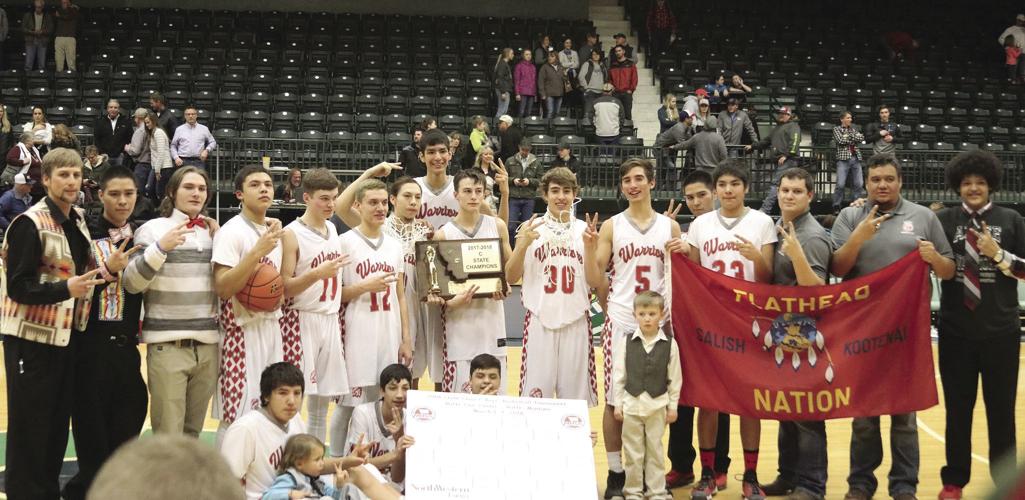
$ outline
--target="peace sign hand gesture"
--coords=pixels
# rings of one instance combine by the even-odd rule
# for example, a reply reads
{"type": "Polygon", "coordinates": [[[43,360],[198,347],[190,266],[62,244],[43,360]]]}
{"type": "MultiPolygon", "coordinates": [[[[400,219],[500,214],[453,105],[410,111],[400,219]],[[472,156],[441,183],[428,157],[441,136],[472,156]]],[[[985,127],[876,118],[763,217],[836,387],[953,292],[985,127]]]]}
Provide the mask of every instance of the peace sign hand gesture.
{"type": "Polygon", "coordinates": [[[664,215],[674,220],[675,220],[684,205],[682,201],[677,205],[675,205],[675,200],[671,199],[669,203],[668,207],[665,212],[663,212],[664,215]]]}
{"type": "Polygon", "coordinates": [[[142,248],[138,245],[134,246],[126,252],[124,250],[129,238],[125,238],[110,255],[106,260],[106,266],[108,271],[112,274],[116,274],[123,270],[127,265],[129,261],[129,257],[142,248]]]}
{"type": "Polygon", "coordinates": [[[979,238],[977,241],[980,253],[995,260],[997,253],[1002,249],[992,236],[990,228],[984,221],[982,224],[982,233],[973,228],[968,229],[979,238]]]}
{"type": "Polygon", "coordinates": [[[792,221],[786,223],[786,228],[782,225],[778,226],[777,229],[781,238],[782,244],[780,252],[790,258],[792,261],[797,260],[804,255],[803,248],[799,240],[796,236],[796,231],[792,221]]]}
{"type": "Polygon", "coordinates": [[[504,195],[509,193],[509,175],[503,161],[499,158],[497,165],[492,161],[492,166],[496,169],[495,182],[499,187],[500,193],[504,195]]]}
{"type": "Polygon", "coordinates": [[[75,298],[84,298],[94,286],[105,284],[107,280],[101,279],[97,279],[96,276],[100,271],[99,267],[80,275],[71,277],[66,282],[68,290],[71,296],[75,298]]]}
{"type": "Polygon", "coordinates": [[[536,229],[545,222],[542,220],[537,220],[537,214],[533,214],[528,221],[520,224],[516,234],[517,246],[519,246],[521,238],[523,240],[523,244],[529,245],[539,237],[539,233],[536,229]]]}
{"type": "Polygon", "coordinates": [[[852,234],[852,239],[857,239],[863,242],[870,240],[876,233],[883,223],[893,216],[890,214],[886,214],[877,217],[878,205],[874,205],[871,209],[867,217],[858,224],[852,234]]]}
{"type": "Polygon", "coordinates": [[[585,214],[585,220],[587,227],[583,234],[583,239],[586,251],[595,252],[597,248],[599,237],[598,227],[599,217],[598,213],[590,214],[585,214]]]}

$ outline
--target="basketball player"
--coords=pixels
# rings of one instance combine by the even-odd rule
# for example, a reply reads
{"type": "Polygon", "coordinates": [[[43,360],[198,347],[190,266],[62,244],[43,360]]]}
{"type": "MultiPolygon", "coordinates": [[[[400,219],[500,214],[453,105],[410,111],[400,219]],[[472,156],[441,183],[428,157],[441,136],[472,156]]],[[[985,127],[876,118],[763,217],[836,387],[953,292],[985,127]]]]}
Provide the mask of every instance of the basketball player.
{"type": "MultiPolygon", "coordinates": [[[[721,163],[712,174],[716,197],[721,203],[720,209],[701,215],[690,224],[687,235],[688,257],[704,267],[729,276],[750,281],[767,282],[771,281],[774,245],[777,240],[774,223],[767,214],[743,206],[748,184],[747,173],[739,160],[728,160],[721,163]]],[[[692,499],[709,499],[719,489],[714,474],[715,451],[719,412],[699,408],[698,415],[698,437],[702,470],[701,479],[692,491],[692,499]]],[[[757,479],[756,472],[760,434],[760,420],[741,416],[741,430],[745,467],[742,496],[749,500],[760,500],[764,498],[757,479]]]]}
{"type": "Polygon", "coordinates": [[[360,182],[356,190],[354,207],[360,213],[361,223],[341,237],[341,252],[350,258],[349,263],[343,266],[341,299],[344,304],[343,341],[350,391],[341,401],[331,423],[331,445],[334,456],[343,456],[349,420],[355,407],[367,401],[376,401],[379,397],[378,378],[384,367],[398,362],[408,366],[412,360],[412,344],[408,328],[408,313],[404,288],[404,261],[401,243],[384,232],[388,208],[388,193],[385,185],[381,180],[369,179],[360,182]]]}
{"type": "Polygon", "coordinates": [[[404,434],[403,413],[406,406],[406,396],[410,388],[411,374],[407,366],[400,364],[393,364],[384,368],[379,376],[380,400],[364,402],[353,411],[346,441],[346,451],[351,454],[365,440],[370,446],[367,462],[381,471],[393,483],[400,486],[404,479],[405,450],[413,444],[413,438],[404,434]]]}
{"type": "Polygon", "coordinates": [[[524,279],[521,290],[524,307],[528,310],[524,322],[523,353],[519,396],[564,398],[587,400],[592,407],[597,404],[596,385],[590,327],[590,291],[584,278],[583,255],[583,236],[588,224],[574,217],[573,204],[579,190],[575,175],[566,167],[552,169],[545,173],[540,182],[542,196],[547,204],[547,210],[540,220],[535,215],[521,225],[516,235],[516,246],[506,266],[506,279],[512,283],[524,279]]]}
{"type": "MultiPolygon", "coordinates": [[[[436,230],[452,220],[458,214],[460,206],[456,199],[452,176],[447,175],[447,169],[453,153],[449,148],[449,137],[439,129],[425,131],[419,143],[420,159],[427,167],[427,175],[415,179],[422,189],[422,202],[417,218],[426,221],[436,230]]],[[[427,360],[428,370],[435,382],[435,390],[441,390],[441,382],[443,371],[443,328],[440,307],[427,308],[426,316],[427,360]]],[[[495,182],[499,187],[503,200],[508,199],[508,176],[503,168],[498,167],[495,182]]],[[[498,217],[507,224],[509,211],[508,203],[500,203],[498,217]]],[[[494,215],[486,203],[478,210],[485,215],[494,215]]]]}
{"type": "Polygon", "coordinates": [[[348,392],[348,379],[345,366],[338,313],[341,306],[340,268],[348,262],[348,258],[340,252],[340,239],[333,224],[326,223],[332,214],[339,184],[337,178],[328,170],[320,168],[307,172],[302,181],[303,199],[307,207],[305,213],[287,226],[282,233],[282,272],[286,302],[280,324],[285,344],[285,360],[300,366],[304,373],[307,392],[308,422],[311,434],[321,440],[325,438],[327,410],[331,400],[348,392]]]}
{"type": "MultiPolygon", "coordinates": [[[[490,353],[501,361],[504,380],[506,352],[505,316],[503,302],[508,290],[495,291],[490,298],[472,298],[478,288],[472,285],[466,292],[447,300],[441,308],[444,320],[443,365],[443,390],[447,392],[470,392],[470,361],[480,353],[490,353]]],[[[503,263],[511,252],[506,225],[501,219],[480,213],[480,208],[484,203],[484,191],[485,181],[481,172],[474,170],[464,170],[456,174],[453,181],[459,206],[458,215],[435,232],[434,240],[500,239],[503,263]]],[[[436,297],[431,302],[436,304],[441,300],[436,297]]]]}
{"type": "MultiPolygon", "coordinates": [[[[693,445],[694,425],[694,408],[689,406],[678,406],[678,419],[669,425],[668,454],[672,468],[666,475],[666,486],[672,489],[690,484],[694,481],[693,464],[698,455],[693,445]]],[[[674,203],[671,199],[666,215],[674,219],[681,207],[685,205],[695,218],[714,210],[714,189],[711,173],[703,170],[695,170],[685,177],[683,181],[684,202],[674,208],[674,203]]],[[[725,488],[729,463],[730,421],[728,414],[720,414],[716,439],[715,464],[714,469],[716,481],[725,488]]],[[[690,223],[681,225],[681,241],[686,241],[686,233],[690,223]]]]}
{"type": "Polygon", "coordinates": [[[220,419],[219,436],[237,418],[247,412],[260,407],[259,375],[263,368],[283,359],[281,330],[279,325],[280,309],[276,308],[270,313],[246,309],[234,296],[242,289],[261,263],[268,264],[280,272],[282,254],[280,221],[267,218],[266,213],[273,200],[273,181],[268,171],[258,165],[250,165],[242,168],[235,177],[235,195],[241,202],[241,212],[226,223],[215,235],[213,241],[214,287],[221,301],[220,321],[222,332],[218,386],[213,412],[214,418],[220,419]]]}
{"type": "Polygon", "coordinates": [[[649,160],[632,158],[625,161],[619,168],[620,191],[629,204],[627,209],[602,225],[599,233],[597,226],[597,216],[588,220],[588,227],[584,234],[585,273],[588,286],[598,290],[609,289],[606,311],[606,321],[603,331],[604,379],[606,403],[603,420],[603,427],[610,471],[605,494],[606,499],[621,495],[626,480],[621,457],[622,439],[622,423],[614,418],[615,398],[611,389],[612,359],[612,346],[636,330],[638,326],[633,314],[633,302],[636,294],[648,290],[654,291],[665,297],[670,297],[666,264],[666,245],[679,238],[681,233],[678,223],[657,212],[651,207],[651,192],[655,184],[653,164],[649,160]],[[604,273],[611,266],[611,281],[604,273]]]}

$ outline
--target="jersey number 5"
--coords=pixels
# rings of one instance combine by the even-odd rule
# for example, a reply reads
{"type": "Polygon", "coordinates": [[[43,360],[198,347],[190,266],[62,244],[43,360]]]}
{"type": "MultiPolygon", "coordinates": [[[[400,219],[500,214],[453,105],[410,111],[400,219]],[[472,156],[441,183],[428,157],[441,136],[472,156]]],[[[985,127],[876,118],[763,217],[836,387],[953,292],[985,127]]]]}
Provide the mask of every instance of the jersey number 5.
{"type": "Polygon", "coordinates": [[[635,287],[635,293],[640,293],[651,289],[650,279],[646,276],[651,270],[651,266],[643,265],[645,266],[639,265],[635,267],[635,279],[637,283],[635,287]]]}
{"type": "Polygon", "coordinates": [[[575,276],[572,269],[567,266],[561,267],[561,273],[559,271],[560,268],[555,266],[549,266],[547,271],[548,281],[543,290],[547,294],[554,294],[560,287],[558,282],[561,274],[561,290],[565,294],[572,294],[575,287],[575,276]]]}

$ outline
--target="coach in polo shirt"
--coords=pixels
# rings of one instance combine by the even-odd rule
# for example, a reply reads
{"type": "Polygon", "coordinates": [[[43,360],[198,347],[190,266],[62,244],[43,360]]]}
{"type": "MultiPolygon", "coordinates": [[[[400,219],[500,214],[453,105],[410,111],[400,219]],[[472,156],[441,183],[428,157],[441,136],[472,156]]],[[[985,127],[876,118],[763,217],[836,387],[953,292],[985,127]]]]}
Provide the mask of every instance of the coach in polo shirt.
{"type": "MultiPolygon", "coordinates": [[[[803,168],[788,168],[781,173],[778,201],[782,216],[777,227],[780,236],[776,244],[776,255],[773,261],[773,284],[790,286],[819,286],[827,283],[829,264],[832,253],[832,243],[827,232],[810,213],[810,204],[814,197],[812,176],[803,168]]],[[[794,493],[793,499],[824,499],[827,476],[827,456],[825,423],[821,421],[781,421],[778,437],[779,455],[779,475],[773,483],[763,486],[766,496],[781,496],[794,493]]]]}
{"type": "MultiPolygon", "coordinates": [[[[956,270],[951,247],[935,214],[927,208],[901,198],[902,177],[899,163],[893,155],[876,155],[868,160],[865,188],[868,192],[868,201],[863,207],[848,207],[842,210],[831,229],[835,248],[831,270],[832,274],[845,278],[856,278],[884,268],[910,252],[917,250],[922,258],[939,278],[946,280],[953,277],[956,270]]],[[[854,418],[852,429],[851,452],[851,470],[848,478],[849,490],[846,499],[867,500],[873,495],[878,485],[874,472],[883,459],[879,417],[854,418]]],[[[913,500],[918,481],[919,447],[915,413],[891,416],[891,444],[893,464],[889,474],[889,494],[897,500],[913,500]]]]}

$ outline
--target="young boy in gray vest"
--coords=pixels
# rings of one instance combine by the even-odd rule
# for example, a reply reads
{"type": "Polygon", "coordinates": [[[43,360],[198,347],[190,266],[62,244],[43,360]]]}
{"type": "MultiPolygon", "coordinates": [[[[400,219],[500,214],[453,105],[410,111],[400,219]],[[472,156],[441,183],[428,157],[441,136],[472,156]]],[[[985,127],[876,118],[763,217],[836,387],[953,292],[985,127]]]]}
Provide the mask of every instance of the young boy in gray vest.
{"type": "Polygon", "coordinates": [[[624,495],[627,500],[644,498],[643,486],[647,485],[648,498],[667,499],[673,498],[666,489],[663,458],[662,437],[667,424],[677,420],[677,408],[682,381],[678,347],[674,339],[659,328],[665,299],[654,291],[645,291],[636,295],[633,312],[639,327],[633,334],[622,338],[613,350],[613,388],[615,395],[614,417],[623,423],[623,454],[626,476],[624,495]]]}

